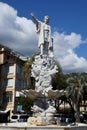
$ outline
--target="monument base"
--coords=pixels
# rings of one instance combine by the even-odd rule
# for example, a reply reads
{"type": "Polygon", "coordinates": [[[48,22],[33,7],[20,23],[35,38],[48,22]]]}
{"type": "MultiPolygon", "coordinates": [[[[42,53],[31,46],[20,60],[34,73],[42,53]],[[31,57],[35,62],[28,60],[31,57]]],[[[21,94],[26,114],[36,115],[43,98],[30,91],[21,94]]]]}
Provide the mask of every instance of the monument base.
{"type": "Polygon", "coordinates": [[[85,124],[76,124],[72,126],[61,126],[55,125],[41,126],[29,125],[26,123],[22,123],[24,122],[20,123],[6,123],[0,124],[0,130],[87,130],[87,125],[85,124]]]}
{"type": "Polygon", "coordinates": [[[28,125],[32,125],[41,126],[45,126],[49,125],[56,124],[56,119],[53,117],[29,117],[28,121],[27,122],[28,125]]]}

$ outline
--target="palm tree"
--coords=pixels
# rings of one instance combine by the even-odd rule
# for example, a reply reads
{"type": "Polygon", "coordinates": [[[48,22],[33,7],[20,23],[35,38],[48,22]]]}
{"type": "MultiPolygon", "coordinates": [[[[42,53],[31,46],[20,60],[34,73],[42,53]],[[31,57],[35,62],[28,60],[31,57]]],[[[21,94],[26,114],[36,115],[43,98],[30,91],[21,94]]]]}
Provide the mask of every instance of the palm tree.
{"type": "Polygon", "coordinates": [[[76,113],[75,114],[76,118],[76,122],[79,122],[80,120],[80,104],[82,100],[83,96],[83,86],[82,81],[83,77],[81,77],[80,73],[74,73],[76,74],[71,74],[71,77],[68,78],[67,81],[69,85],[66,90],[67,92],[67,98],[70,98],[72,103],[72,105],[76,113]]]}

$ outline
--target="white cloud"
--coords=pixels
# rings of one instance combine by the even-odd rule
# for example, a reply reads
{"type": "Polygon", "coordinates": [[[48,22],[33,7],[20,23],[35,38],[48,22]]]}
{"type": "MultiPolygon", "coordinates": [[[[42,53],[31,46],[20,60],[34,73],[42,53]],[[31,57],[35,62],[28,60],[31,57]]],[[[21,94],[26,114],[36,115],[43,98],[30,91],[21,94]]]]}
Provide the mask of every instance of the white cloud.
{"type": "Polygon", "coordinates": [[[34,23],[30,20],[27,20],[29,19],[23,17],[19,17],[16,10],[10,6],[1,2],[0,3],[0,43],[8,46],[9,47],[13,48],[13,49],[18,51],[22,53],[30,55],[33,51],[33,54],[35,50],[35,53],[38,48],[37,45],[37,36],[35,32],[35,27],[34,23]]]}
{"type": "MultiPolygon", "coordinates": [[[[16,10],[10,6],[4,3],[0,2],[0,43],[6,45],[14,50],[18,51],[23,54],[27,55],[31,55],[35,53],[38,49],[37,40],[37,35],[35,32],[35,27],[34,23],[30,20],[24,17],[19,17],[16,10]]],[[[67,35],[68,34],[55,32],[53,33],[54,41],[54,53],[56,58],[60,63],[65,73],[66,72],[84,71],[87,71],[87,63],[86,59],[82,57],[78,57],[78,56],[79,55],[75,54],[74,49],[80,46],[80,44],[84,43],[80,34],[77,34],[73,32],[72,33],[67,35]]]]}
{"type": "Polygon", "coordinates": [[[54,51],[56,59],[59,61],[62,67],[65,72],[75,72],[82,71],[80,72],[84,71],[87,72],[87,61],[86,59],[82,57],[78,57],[77,54],[75,54],[74,50],[75,48],[80,46],[80,44],[82,44],[86,41],[83,41],[81,36],[82,35],[78,34],[72,32],[71,34],[67,35],[63,33],[61,33],[55,32],[53,36],[54,36],[54,50],[56,51],[54,51]]]}

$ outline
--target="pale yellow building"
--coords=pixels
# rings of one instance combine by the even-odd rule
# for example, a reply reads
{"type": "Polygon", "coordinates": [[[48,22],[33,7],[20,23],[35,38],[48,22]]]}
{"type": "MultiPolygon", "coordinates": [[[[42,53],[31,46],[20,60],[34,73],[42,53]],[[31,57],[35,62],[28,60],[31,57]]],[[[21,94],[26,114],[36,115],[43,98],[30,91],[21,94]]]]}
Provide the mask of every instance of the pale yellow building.
{"type": "Polygon", "coordinates": [[[20,59],[19,55],[14,52],[9,48],[5,46],[1,45],[0,46],[0,109],[3,110],[10,110],[12,113],[12,111],[16,112],[17,110],[17,104],[16,99],[18,95],[17,91],[18,92],[19,90],[19,92],[24,89],[27,89],[26,79],[25,81],[23,73],[23,67],[25,62],[21,57],[20,59]]]}

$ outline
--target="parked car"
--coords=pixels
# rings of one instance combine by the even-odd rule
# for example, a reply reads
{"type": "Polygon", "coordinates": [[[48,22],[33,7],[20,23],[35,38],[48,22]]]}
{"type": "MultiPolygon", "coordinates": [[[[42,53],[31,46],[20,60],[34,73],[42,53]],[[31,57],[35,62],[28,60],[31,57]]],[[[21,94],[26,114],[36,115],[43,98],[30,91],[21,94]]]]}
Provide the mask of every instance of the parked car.
{"type": "Polygon", "coordinates": [[[10,120],[10,122],[27,122],[27,119],[31,116],[27,114],[16,114],[12,115],[12,116],[10,120]]]}
{"type": "Polygon", "coordinates": [[[10,110],[8,111],[0,111],[0,123],[8,123],[10,118],[10,110]]]}
{"type": "Polygon", "coordinates": [[[81,123],[87,123],[87,112],[85,112],[80,115],[80,119],[81,123]]]}
{"type": "Polygon", "coordinates": [[[61,122],[59,123],[72,123],[73,121],[72,114],[68,114],[58,113],[60,114],[56,114],[53,116],[61,122]]]}

